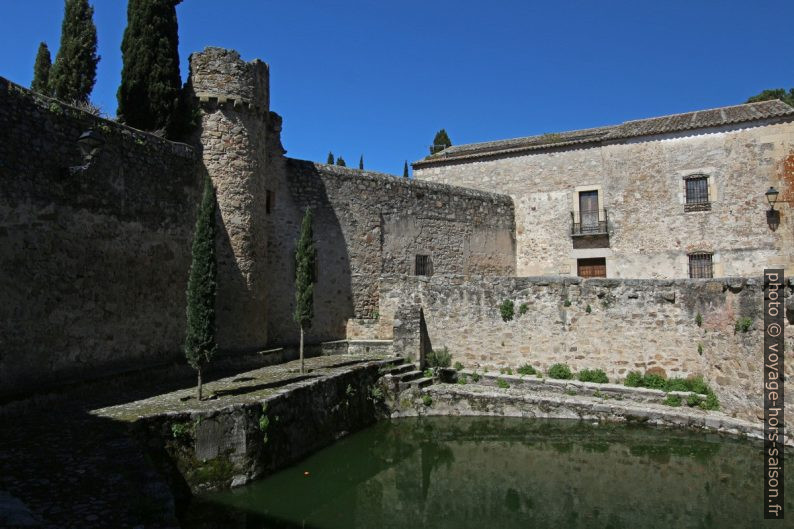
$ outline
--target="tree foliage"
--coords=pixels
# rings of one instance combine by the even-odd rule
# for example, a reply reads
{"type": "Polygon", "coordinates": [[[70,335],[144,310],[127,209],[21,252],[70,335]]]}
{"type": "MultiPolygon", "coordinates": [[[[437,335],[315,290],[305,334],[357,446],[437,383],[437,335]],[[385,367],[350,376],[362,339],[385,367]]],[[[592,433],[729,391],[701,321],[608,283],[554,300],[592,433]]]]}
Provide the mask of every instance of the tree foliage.
{"type": "Polygon", "coordinates": [[[46,42],[41,42],[38,49],[34,66],[34,74],[31,86],[32,90],[46,95],[50,95],[49,78],[51,66],[51,55],[46,42]]]}
{"type": "Polygon", "coordinates": [[[330,165],[333,165],[335,161],[335,158],[332,152],[329,151],[326,163],[330,165]]]}
{"type": "Polygon", "coordinates": [[[313,237],[313,211],[307,207],[302,221],[299,238],[297,242],[295,257],[296,267],[295,266],[296,304],[294,319],[303,329],[311,326],[313,317],[313,286],[316,254],[313,237]]]}
{"type": "Polygon", "coordinates": [[[452,145],[451,141],[445,129],[440,129],[436,134],[434,138],[432,146],[430,148],[430,153],[431,155],[441,151],[448,147],[452,145]]]}
{"type": "Polygon", "coordinates": [[[215,305],[217,268],[215,254],[215,226],[216,204],[215,192],[210,177],[206,176],[204,184],[204,188],[197,219],[192,247],[192,259],[189,275],[187,291],[187,328],[185,344],[185,353],[187,361],[198,372],[198,398],[201,399],[201,371],[211,360],[216,350],[215,333],[215,305]]]}
{"type": "Polygon", "coordinates": [[[364,169],[363,153],[360,157],[359,164],[359,169],[362,170],[364,169]]]}
{"type": "Polygon", "coordinates": [[[403,177],[405,178],[409,178],[409,170],[407,162],[407,160],[405,160],[404,164],[403,173],[403,177]]]}
{"type": "Polygon", "coordinates": [[[117,92],[118,108],[117,113],[119,120],[133,127],[150,131],[165,129],[169,137],[173,137],[179,120],[177,115],[181,85],[178,48],[178,27],[176,6],[182,0],[129,0],[127,8],[127,24],[121,46],[123,63],[121,83],[117,92]]]}
{"type": "Polygon", "coordinates": [[[794,88],[790,89],[787,93],[785,89],[780,88],[778,89],[770,89],[764,90],[760,93],[751,97],[746,102],[750,103],[778,99],[791,106],[794,107],[794,88]]]}
{"type": "Polygon", "coordinates": [[[344,159],[340,156],[336,158],[336,165],[343,167],[346,167],[346,163],[344,159]]]}
{"type": "Polygon", "coordinates": [[[88,4],[88,0],[66,0],[62,25],[60,46],[50,73],[49,85],[51,93],[59,99],[69,102],[87,103],[96,79],[96,68],[100,58],[97,54],[97,37],[96,28],[93,21],[93,8],[88,4]]]}

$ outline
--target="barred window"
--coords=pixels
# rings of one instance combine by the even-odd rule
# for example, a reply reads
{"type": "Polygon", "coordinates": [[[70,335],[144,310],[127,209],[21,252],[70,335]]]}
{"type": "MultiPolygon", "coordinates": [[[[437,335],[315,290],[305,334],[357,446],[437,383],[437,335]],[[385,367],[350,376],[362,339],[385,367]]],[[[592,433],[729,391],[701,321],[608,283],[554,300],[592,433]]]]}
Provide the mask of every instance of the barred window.
{"type": "Polygon", "coordinates": [[[689,274],[690,278],[713,278],[713,268],[712,253],[698,252],[696,253],[689,254],[689,274]]]}
{"type": "Polygon", "coordinates": [[[420,276],[432,276],[432,263],[429,255],[416,255],[415,264],[415,275],[420,276]]]}
{"type": "Polygon", "coordinates": [[[704,175],[693,175],[685,179],[685,188],[686,194],[685,211],[694,211],[710,209],[710,205],[708,191],[708,177],[704,175]]]}

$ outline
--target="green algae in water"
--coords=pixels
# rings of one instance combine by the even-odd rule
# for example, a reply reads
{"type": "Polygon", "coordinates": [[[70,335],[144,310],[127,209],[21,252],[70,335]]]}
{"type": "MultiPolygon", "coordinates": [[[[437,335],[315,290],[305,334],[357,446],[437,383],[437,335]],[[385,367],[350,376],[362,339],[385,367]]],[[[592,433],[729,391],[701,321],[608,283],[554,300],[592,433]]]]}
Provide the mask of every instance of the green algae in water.
{"type": "MultiPolygon", "coordinates": [[[[439,417],[386,421],[344,439],[293,466],[270,477],[241,488],[197,498],[186,511],[183,527],[197,529],[211,527],[349,529],[378,528],[407,529],[426,528],[473,529],[496,528],[662,528],[681,527],[703,529],[783,527],[779,522],[762,520],[762,444],[708,433],[659,429],[645,426],[498,418],[439,417]]],[[[791,491],[794,483],[789,476],[785,484],[791,491]]],[[[785,506],[794,513],[791,500],[785,506]]]]}

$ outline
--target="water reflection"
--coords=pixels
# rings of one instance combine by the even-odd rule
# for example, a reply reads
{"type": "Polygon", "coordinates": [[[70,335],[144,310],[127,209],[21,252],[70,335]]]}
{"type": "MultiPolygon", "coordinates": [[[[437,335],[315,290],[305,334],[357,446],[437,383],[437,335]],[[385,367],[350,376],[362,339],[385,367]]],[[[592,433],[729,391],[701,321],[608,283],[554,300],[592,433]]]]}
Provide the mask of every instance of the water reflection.
{"type": "MultiPolygon", "coordinates": [[[[561,421],[534,421],[504,418],[429,418],[384,422],[341,441],[301,463],[267,479],[233,491],[206,496],[189,507],[183,526],[195,529],[217,527],[256,529],[273,528],[412,528],[623,528],[684,527],[701,528],[762,527],[762,445],[715,435],[620,425],[598,425],[561,421]]],[[[794,512],[794,505],[787,503],[788,512],[794,512]]]]}

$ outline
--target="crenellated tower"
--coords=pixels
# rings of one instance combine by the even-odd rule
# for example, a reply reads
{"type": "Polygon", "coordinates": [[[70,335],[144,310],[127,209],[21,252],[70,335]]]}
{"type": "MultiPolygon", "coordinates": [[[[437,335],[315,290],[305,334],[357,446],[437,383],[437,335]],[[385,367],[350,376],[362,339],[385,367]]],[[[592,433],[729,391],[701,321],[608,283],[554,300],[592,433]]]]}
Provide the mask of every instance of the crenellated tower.
{"type": "Polygon", "coordinates": [[[204,51],[190,55],[190,86],[201,113],[197,142],[201,151],[204,166],[216,187],[218,207],[217,253],[218,265],[217,312],[218,346],[222,351],[250,351],[264,348],[267,341],[266,272],[267,249],[266,192],[271,163],[268,151],[271,116],[269,109],[269,69],[267,64],[259,60],[244,62],[236,51],[208,46],[204,51]]]}

